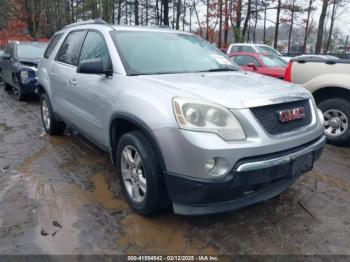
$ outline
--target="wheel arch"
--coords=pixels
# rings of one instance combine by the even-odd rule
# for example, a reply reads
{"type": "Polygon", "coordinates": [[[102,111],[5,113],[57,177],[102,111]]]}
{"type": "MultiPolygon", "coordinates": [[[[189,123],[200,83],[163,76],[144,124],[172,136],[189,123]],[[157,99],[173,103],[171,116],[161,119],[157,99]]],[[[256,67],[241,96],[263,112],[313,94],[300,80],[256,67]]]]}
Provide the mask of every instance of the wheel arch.
{"type": "Polygon", "coordinates": [[[45,88],[42,84],[38,84],[38,89],[37,87],[38,91],[38,95],[43,95],[41,94],[47,93],[45,88]]]}
{"type": "Polygon", "coordinates": [[[164,171],[166,171],[166,167],[162,152],[159,146],[156,138],[153,134],[151,129],[145,122],[138,118],[129,114],[125,113],[117,113],[112,116],[110,123],[109,133],[110,149],[111,156],[113,164],[116,166],[115,152],[116,146],[118,142],[122,135],[126,133],[134,130],[138,130],[142,132],[151,144],[160,162],[161,168],[164,171]]]}
{"type": "Polygon", "coordinates": [[[328,86],[330,87],[324,87],[313,92],[313,95],[317,104],[319,104],[321,102],[331,98],[339,98],[344,99],[344,98],[350,102],[350,90],[342,87],[332,86],[328,86]]]}

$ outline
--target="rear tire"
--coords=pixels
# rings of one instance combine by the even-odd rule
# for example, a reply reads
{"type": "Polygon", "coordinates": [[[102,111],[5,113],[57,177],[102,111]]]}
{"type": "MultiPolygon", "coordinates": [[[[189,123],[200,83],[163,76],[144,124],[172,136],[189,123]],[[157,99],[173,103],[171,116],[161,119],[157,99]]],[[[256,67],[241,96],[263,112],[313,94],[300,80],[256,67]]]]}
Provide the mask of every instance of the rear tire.
{"type": "Polygon", "coordinates": [[[52,107],[48,98],[46,94],[42,94],[41,96],[40,105],[41,113],[42,123],[46,132],[51,135],[62,135],[65,130],[66,126],[64,122],[57,120],[52,109],[52,107]]]}
{"type": "Polygon", "coordinates": [[[322,110],[325,120],[325,132],[327,139],[329,143],[342,146],[350,144],[350,103],[346,100],[339,98],[332,98],[323,101],[318,104],[318,107],[322,110]]]}
{"type": "Polygon", "coordinates": [[[4,79],[2,77],[2,70],[0,70],[0,87],[1,89],[4,85],[4,79]]]}
{"type": "Polygon", "coordinates": [[[12,88],[9,84],[4,81],[4,90],[8,92],[9,92],[13,89],[12,88]]]}
{"type": "Polygon", "coordinates": [[[116,152],[116,160],[118,171],[120,178],[119,180],[125,197],[131,208],[137,213],[141,215],[150,215],[156,213],[169,206],[169,202],[163,178],[162,170],[160,166],[160,163],[151,144],[140,131],[132,131],[132,132],[124,134],[119,141],[116,152]]]}

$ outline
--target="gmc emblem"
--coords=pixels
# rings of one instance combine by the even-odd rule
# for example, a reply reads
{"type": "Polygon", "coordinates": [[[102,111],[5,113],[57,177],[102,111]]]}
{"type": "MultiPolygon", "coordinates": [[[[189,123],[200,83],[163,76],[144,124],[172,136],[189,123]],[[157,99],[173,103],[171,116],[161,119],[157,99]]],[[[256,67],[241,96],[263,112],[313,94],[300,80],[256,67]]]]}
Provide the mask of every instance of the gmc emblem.
{"type": "Polygon", "coordinates": [[[298,107],[300,108],[290,109],[292,110],[280,111],[278,113],[280,122],[284,123],[299,119],[301,119],[305,117],[305,111],[304,107],[298,107]]]}

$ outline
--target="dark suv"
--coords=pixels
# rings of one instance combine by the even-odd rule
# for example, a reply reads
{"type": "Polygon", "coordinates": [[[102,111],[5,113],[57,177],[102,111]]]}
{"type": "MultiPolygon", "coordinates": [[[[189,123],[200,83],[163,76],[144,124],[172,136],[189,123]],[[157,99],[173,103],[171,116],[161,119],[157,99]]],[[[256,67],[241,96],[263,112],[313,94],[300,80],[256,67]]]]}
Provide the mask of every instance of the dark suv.
{"type": "Polygon", "coordinates": [[[37,66],[43,55],[46,47],[46,43],[32,42],[11,42],[6,47],[4,53],[0,55],[0,73],[1,85],[4,85],[6,91],[13,90],[16,97],[20,102],[24,99],[26,95],[35,93],[37,86],[37,66]]]}

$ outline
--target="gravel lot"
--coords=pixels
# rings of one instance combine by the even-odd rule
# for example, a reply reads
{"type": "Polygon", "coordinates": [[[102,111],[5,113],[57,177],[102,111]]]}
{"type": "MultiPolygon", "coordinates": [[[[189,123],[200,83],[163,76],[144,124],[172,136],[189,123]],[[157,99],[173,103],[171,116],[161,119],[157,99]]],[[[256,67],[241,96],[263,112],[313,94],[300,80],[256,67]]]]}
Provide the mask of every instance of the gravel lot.
{"type": "Polygon", "coordinates": [[[350,149],[331,146],[327,146],[321,159],[316,165],[313,171],[304,176],[286,192],[278,197],[265,202],[239,211],[212,216],[200,217],[185,217],[175,215],[170,211],[148,218],[139,217],[129,209],[121,194],[117,176],[107,155],[71,131],[62,137],[50,137],[43,133],[37,99],[20,103],[0,88],[0,254],[178,254],[310,254],[350,254],[350,149]]]}

